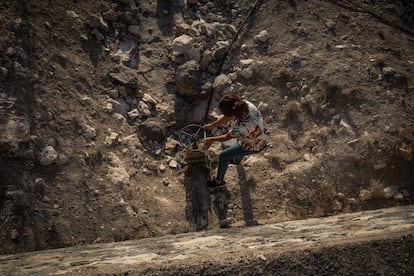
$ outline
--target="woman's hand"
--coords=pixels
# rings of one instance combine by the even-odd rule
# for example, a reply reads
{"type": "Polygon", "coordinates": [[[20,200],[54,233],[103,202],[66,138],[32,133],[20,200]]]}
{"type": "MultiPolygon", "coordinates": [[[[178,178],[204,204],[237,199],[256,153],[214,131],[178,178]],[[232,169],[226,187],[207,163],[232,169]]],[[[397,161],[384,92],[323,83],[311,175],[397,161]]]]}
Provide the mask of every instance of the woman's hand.
{"type": "Polygon", "coordinates": [[[213,122],[209,124],[205,124],[203,127],[206,131],[210,131],[216,127],[227,123],[230,121],[235,119],[235,117],[233,116],[227,117],[223,115],[220,118],[213,122]]]}
{"type": "Polygon", "coordinates": [[[210,137],[205,139],[204,138],[204,143],[203,150],[207,150],[214,142],[214,137],[210,137]]]}
{"type": "Polygon", "coordinates": [[[207,124],[203,126],[203,129],[209,132],[215,127],[211,122],[211,124],[207,124]]]}
{"type": "Polygon", "coordinates": [[[204,143],[203,149],[206,150],[215,142],[219,142],[226,141],[232,139],[231,133],[225,133],[227,134],[220,135],[218,136],[208,137],[204,139],[204,143]]]}

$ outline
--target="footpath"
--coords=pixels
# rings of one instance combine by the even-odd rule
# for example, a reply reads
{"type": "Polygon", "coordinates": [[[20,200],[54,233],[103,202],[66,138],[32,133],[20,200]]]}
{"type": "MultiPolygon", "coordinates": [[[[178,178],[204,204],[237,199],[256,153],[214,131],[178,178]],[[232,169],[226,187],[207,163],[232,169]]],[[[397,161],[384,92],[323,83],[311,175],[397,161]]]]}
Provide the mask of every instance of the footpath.
{"type": "Polygon", "coordinates": [[[384,240],[406,236],[412,236],[414,232],[414,205],[343,214],[329,217],[317,218],[248,227],[240,227],[225,229],[211,229],[207,231],[181,234],[121,242],[95,244],[84,246],[22,253],[18,254],[0,256],[0,275],[100,275],[104,274],[121,275],[139,275],[144,272],[153,271],[161,267],[183,267],[208,262],[212,265],[239,263],[241,259],[254,259],[265,261],[276,253],[281,254],[287,252],[308,250],[308,249],[350,244],[372,241],[384,240]]]}

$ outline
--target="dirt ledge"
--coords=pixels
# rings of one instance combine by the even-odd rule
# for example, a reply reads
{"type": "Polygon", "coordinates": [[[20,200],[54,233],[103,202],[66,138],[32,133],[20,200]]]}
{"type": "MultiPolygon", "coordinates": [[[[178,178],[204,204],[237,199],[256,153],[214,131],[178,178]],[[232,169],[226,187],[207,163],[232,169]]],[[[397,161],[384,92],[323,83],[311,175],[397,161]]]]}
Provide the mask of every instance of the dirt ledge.
{"type": "Polygon", "coordinates": [[[352,213],[335,216],[262,225],[246,228],[216,229],[204,232],[196,232],[123,242],[95,244],[86,246],[0,256],[0,270],[6,275],[127,275],[254,275],[260,274],[272,275],[276,273],[280,275],[345,275],[405,275],[413,271],[414,229],[414,204],[392,208],[352,213]]]}

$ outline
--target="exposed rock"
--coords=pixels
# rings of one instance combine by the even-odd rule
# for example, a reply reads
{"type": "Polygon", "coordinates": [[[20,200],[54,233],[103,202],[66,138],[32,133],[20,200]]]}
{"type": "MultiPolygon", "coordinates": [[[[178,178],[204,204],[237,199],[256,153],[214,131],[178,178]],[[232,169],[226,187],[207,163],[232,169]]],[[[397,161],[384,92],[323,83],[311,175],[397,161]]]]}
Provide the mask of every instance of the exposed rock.
{"type": "Polygon", "coordinates": [[[165,153],[169,155],[174,155],[176,151],[177,147],[179,143],[179,142],[171,138],[167,138],[167,141],[165,145],[165,153]]]}
{"type": "Polygon", "coordinates": [[[347,203],[348,201],[348,204],[354,205],[352,204],[357,204],[357,200],[354,198],[348,198],[347,203]]]}
{"type": "Polygon", "coordinates": [[[343,209],[343,205],[340,201],[336,200],[335,199],[333,206],[333,210],[336,211],[341,211],[343,209]]]}
{"type": "Polygon", "coordinates": [[[97,133],[96,129],[88,125],[84,125],[83,129],[85,137],[89,139],[94,139],[96,137],[97,133]]]}
{"type": "Polygon", "coordinates": [[[170,182],[168,178],[164,178],[162,181],[163,185],[167,187],[169,186],[170,182]]]}
{"type": "Polygon", "coordinates": [[[139,131],[141,135],[140,139],[144,139],[147,141],[155,141],[159,143],[163,143],[166,139],[166,128],[164,122],[156,118],[150,118],[148,119],[138,126],[139,131]]]}
{"type": "Polygon", "coordinates": [[[109,27],[108,26],[100,14],[92,14],[88,16],[88,25],[92,28],[94,29],[95,28],[101,31],[107,32],[109,31],[109,27]]]}
{"type": "Polygon", "coordinates": [[[187,35],[182,35],[176,38],[175,38],[172,44],[172,51],[175,63],[182,64],[188,60],[192,60],[199,61],[200,57],[200,54],[197,49],[194,48],[193,44],[194,40],[191,36],[187,35]]]}
{"type": "Polygon", "coordinates": [[[119,114],[125,115],[127,114],[129,109],[129,105],[123,99],[119,98],[117,99],[110,99],[110,103],[112,104],[112,107],[115,112],[119,114]]]}
{"type": "Polygon", "coordinates": [[[318,105],[316,97],[311,93],[309,93],[303,98],[302,99],[305,104],[307,104],[310,109],[312,114],[315,116],[318,110],[318,105]]]}
{"type": "Polygon", "coordinates": [[[107,176],[112,183],[121,187],[129,183],[130,179],[130,176],[124,167],[113,167],[109,166],[108,168],[108,172],[107,176]]]}
{"type": "Polygon", "coordinates": [[[121,66],[117,68],[113,72],[109,74],[112,79],[116,82],[126,87],[131,89],[135,93],[134,97],[142,98],[142,97],[144,93],[139,90],[144,86],[143,80],[140,81],[141,78],[138,75],[136,71],[125,66],[121,66]]]}
{"type": "Polygon", "coordinates": [[[396,185],[393,185],[385,187],[383,191],[384,195],[384,198],[387,199],[394,197],[398,192],[398,186],[396,185]]]}
{"type": "Polygon", "coordinates": [[[66,13],[68,16],[74,19],[78,19],[79,17],[79,16],[75,11],[71,10],[67,10],[66,13]]]}
{"type": "Polygon", "coordinates": [[[208,50],[205,50],[203,54],[200,61],[200,67],[202,70],[206,70],[208,66],[209,66],[213,59],[212,55],[212,51],[208,50]]]}
{"type": "Polygon", "coordinates": [[[178,67],[175,77],[176,87],[179,94],[190,96],[196,96],[200,95],[201,91],[201,75],[200,68],[199,64],[195,61],[191,60],[178,67]]]}
{"type": "Polygon", "coordinates": [[[363,201],[367,201],[371,199],[372,199],[372,193],[369,191],[364,189],[360,191],[359,196],[360,200],[363,201]]]}
{"type": "Polygon", "coordinates": [[[251,155],[245,160],[243,164],[246,166],[250,167],[257,166],[261,166],[267,164],[267,159],[261,156],[255,155],[251,155]]]}
{"type": "Polygon", "coordinates": [[[213,90],[217,93],[222,93],[228,91],[229,87],[231,86],[232,82],[225,74],[221,74],[215,78],[213,83],[212,86],[213,90]]]}
{"type": "Polygon", "coordinates": [[[240,73],[241,76],[246,79],[251,79],[253,76],[254,72],[252,68],[251,67],[247,67],[247,68],[242,69],[240,73]]]}
{"type": "Polygon", "coordinates": [[[414,146],[411,144],[401,143],[403,144],[398,147],[398,150],[400,154],[403,158],[407,162],[412,160],[414,155],[414,146]]]}
{"type": "Polygon", "coordinates": [[[109,136],[106,136],[105,143],[106,146],[109,147],[113,146],[119,143],[119,134],[115,132],[111,132],[109,136]]]}
{"type": "Polygon", "coordinates": [[[0,144],[14,144],[22,142],[26,142],[30,140],[30,125],[27,119],[23,117],[9,116],[11,117],[3,116],[0,120],[1,124],[0,125],[0,144]]]}
{"type": "Polygon", "coordinates": [[[43,202],[47,203],[51,201],[49,198],[49,196],[48,198],[45,194],[42,198],[42,202],[43,202]]]}
{"type": "Polygon", "coordinates": [[[241,60],[240,61],[240,66],[242,69],[246,68],[250,66],[254,63],[254,60],[252,59],[243,59],[241,60]]]}
{"type": "Polygon", "coordinates": [[[136,108],[132,110],[127,113],[128,117],[133,120],[134,120],[141,117],[140,112],[139,114],[138,108],[137,110],[136,108]]]}
{"type": "Polygon", "coordinates": [[[259,42],[263,43],[267,42],[269,38],[269,34],[268,34],[267,30],[264,30],[260,31],[258,35],[255,36],[255,40],[259,42]]]}
{"type": "Polygon", "coordinates": [[[127,171],[124,164],[123,163],[120,158],[113,153],[110,153],[108,156],[110,163],[108,167],[107,175],[106,175],[113,184],[117,185],[121,188],[128,184],[130,180],[130,176],[127,171]]]}
{"type": "Polygon", "coordinates": [[[48,166],[57,161],[58,157],[58,155],[55,149],[51,146],[46,146],[41,152],[39,158],[40,163],[44,166],[48,166]]]}
{"type": "Polygon", "coordinates": [[[99,30],[95,28],[95,30],[94,28],[91,32],[91,34],[97,39],[95,40],[102,41],[106,38],[105,37],[99,30]]]}
{"type": "Polygon", "coordinates": [[[220,62],[224,57],[227,50],[228,44],[227,40],[226,42],[226,45],[221,45],[216,48],[212,53],[212,56],[213,60],[220,62]]]}
{"type": "Polygon", "coordinates": [[[11,240],[17,240],[19,236],[18,230],[16,229],[12,229],[10,232],[10,236],[11,240]]]}
{"type": "Polygon", "coordinates": [[[151,115],[150,107],[143,101],[140,101],[138,104],[137,108],[140,116],[140,118],[145,117],[147,117],[151,115]]]}
{"type": "Polygon", "coordinates": [[[330,19],[328,19],[325,23],[325,25],[329,31],[335,31],[336,26],[336,22],[330,19]]]}
{"type": "Polygon", "coordinates": [[[45,180],[42,178],[36,178],[34,182],[34,183],[31,184],[30,189],[32,193],[43,195],[45,192],[47,186],[45,180]]]}
{"type": "Polygon", "coordinates": [[[171,160],[169,163],[169,167],[174,169],[178,168],[178,162],[175,160],[171,160]]]}
{"type": "Polygon", "coordinates": [[[383,69],[382,67],[382,72],[384,75],[385,76],[394,76],[395,74],[395,69],[392,67],[384,67],[383,69]]]}
{"type": "Polygon", "coordinates": [[[136,25],[130,25],[128,28],[128,32],[134,35],[139,35],[140,33],[140,27],[136,25]]]}
{"type": "Polygon", "coordinates": [[[147,104],[152,105],[150,106],[155,107],[157,103],[157,102],[150,94],[144,93],[142,100],[143,101],[147,104]]]}

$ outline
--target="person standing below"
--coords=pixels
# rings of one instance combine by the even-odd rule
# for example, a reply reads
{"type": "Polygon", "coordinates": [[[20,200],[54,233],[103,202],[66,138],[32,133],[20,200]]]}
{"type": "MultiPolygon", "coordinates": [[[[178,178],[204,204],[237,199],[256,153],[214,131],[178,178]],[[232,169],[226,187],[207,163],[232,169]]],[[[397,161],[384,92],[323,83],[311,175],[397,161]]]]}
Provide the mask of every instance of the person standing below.
{"type": "Polygon", "coordinates": [[[203,149],[206,150],[215,142],[221,142],[236,138],[238,142],[222,151],[219,155],[219,159],[217,175],[215,180],[208,183],[209,188],[215,188],[225,185],[224,177],[229,164],[233,160],[240,160],[245,156],[257,153],[263,150],[267,145],[269,138],[269,134],[267,130],[264,126],[263,118],[260,112],[254,104],[244,99],[233,94],[226,94],[220,101],[218,106],[222,116],[212,123],[202,126],[206,131],[210,131],[216,127],[232,121],[232,129],[227,133],[222,135],[209,137],[205,138],[203,149]]]}

